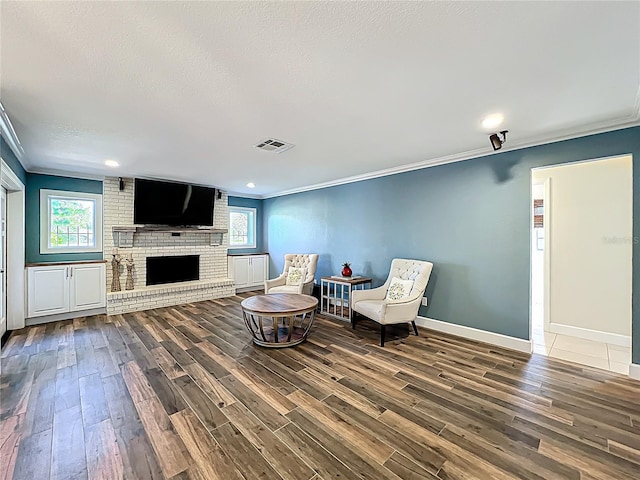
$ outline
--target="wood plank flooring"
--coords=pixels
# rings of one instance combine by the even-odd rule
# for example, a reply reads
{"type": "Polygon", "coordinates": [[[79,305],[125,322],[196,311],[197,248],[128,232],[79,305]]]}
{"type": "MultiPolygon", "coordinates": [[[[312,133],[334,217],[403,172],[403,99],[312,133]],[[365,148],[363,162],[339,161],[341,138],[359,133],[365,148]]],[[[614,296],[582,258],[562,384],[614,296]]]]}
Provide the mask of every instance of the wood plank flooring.
{"type": "Polygon", "coordinates": [[[115,316],[94,316],[27,328],[13,333],[2,351],[0,390],[0,480],[83,479],[239,479],[316,480],[343,479],[640,479],[640,383],[622,376],[535,355],[529,356],[422,329],[419,337],[409,334],[408,325],[391,329],[385,348],[378,347],[379,326],[362,319],[354,332],[347,324],[318,315],[308,341],[291,349],[271,350],[253,346],[241,318],[240,301],[250,293],[231,298],[115,316]]]}

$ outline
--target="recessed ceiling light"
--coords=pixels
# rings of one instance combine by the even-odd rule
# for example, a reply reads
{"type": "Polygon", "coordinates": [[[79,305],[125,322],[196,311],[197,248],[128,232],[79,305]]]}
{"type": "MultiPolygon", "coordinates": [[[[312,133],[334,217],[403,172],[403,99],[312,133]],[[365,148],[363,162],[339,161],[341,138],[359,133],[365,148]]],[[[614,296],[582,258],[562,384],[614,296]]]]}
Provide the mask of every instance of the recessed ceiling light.
{"type": "Polygon", "coordinates": [[[105,160],[104,164],[109,167],[110,167],[114,168],[119,166],[119,162],[109,159],[110,160],[105,160]]]}
{"type": "Polygon", "coordinates": [[[487,116],[483,119],[482,124],[483,128],[491,130],[501,125],[504,119],[503,115],[499,113],[495,113],[497,114],[492,114],[487,116]]]}
{"type": "Polygon", "coordinates": [[[254,188],[255,186],[256,185],[252,182],[250,182],[245,185],[249,188],[254,188]]]}

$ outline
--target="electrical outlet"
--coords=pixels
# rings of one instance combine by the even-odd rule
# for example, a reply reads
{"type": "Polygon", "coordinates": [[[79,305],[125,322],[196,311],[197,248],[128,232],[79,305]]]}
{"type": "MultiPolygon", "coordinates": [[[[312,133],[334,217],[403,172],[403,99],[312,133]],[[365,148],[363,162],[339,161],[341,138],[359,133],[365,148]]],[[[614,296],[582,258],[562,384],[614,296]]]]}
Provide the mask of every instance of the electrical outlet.
{"type": "Polygon", "coordinates": [[[421,304],[423,306],[427,306],[427,299],[426,297],[422,297],[421,304]]]}

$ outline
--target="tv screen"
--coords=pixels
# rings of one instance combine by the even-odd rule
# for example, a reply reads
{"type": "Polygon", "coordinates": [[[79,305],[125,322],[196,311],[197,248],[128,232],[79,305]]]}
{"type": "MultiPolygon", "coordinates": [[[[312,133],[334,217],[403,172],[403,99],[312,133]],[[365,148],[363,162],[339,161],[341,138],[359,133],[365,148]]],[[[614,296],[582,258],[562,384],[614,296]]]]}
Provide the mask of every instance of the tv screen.
{"type": "Polygon", "coordinates": [[[179,226],[213,226],[213,214],[215,194],[214,188],[178,183],[139,179],[135,179],[134,210],[134,224],[143,224],[179,226]]]}

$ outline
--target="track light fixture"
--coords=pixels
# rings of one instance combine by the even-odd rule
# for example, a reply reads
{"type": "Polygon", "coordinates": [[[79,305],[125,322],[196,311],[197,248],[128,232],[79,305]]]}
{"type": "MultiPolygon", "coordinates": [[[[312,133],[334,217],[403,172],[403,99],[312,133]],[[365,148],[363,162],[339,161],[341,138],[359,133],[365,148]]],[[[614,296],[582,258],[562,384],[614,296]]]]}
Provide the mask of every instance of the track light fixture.
{"type": "Polygon", "coordinates": [[[504,130],[499,133],[502,137],[502,139],[500,139],[499,135],[496,133],[491,134],[489,137],[492,146],[494,151],[501,149],[502,145],[506,142],[506,135],[508,132],[508,130],[504,130]]]}

